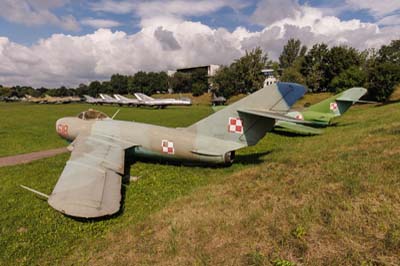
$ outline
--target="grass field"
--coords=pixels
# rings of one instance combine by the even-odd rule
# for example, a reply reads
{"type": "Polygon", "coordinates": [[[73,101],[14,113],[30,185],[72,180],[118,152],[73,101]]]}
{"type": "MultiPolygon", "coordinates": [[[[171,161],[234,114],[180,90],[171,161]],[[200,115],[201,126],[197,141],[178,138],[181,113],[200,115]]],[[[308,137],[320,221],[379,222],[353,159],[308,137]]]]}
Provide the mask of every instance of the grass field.
{"type": "MultiPolygon", "coordinates": [[[[0,225],[0,265],[199,265],[400,265],[400,168],[399,164],[400,146],[400,103],[382,106],[366,105],[354,107],[323,135],[314,137],[298,137],[269,134],[257,145],[240,151],[236,163],[226,168],[188,167],[146,163],[132,165],[131,174],[140,176],[139,180],[123,187],[124,199],[122,212],[109,220],[83,222],[66,217],[51,209],[46,202],[19,188],[20,183],[50,194],[68,158],[67,154],[21,166],[0,168],[0,225]]],[[[54,121],[61,116],[78,114],[86,105],[49,106],[10,104],[0,106],[1,131],[0,152],[4,155],[66,145],[54,133],[54,121]]],[[[174,126],[185,126],[209,114],[212,110],[204,105],[188,108],[175,108],[160,110],[123,108],[118,118],[174,126]]],[[[111,115],[117,108],[103,107],[98,108],[111,115]]]]}

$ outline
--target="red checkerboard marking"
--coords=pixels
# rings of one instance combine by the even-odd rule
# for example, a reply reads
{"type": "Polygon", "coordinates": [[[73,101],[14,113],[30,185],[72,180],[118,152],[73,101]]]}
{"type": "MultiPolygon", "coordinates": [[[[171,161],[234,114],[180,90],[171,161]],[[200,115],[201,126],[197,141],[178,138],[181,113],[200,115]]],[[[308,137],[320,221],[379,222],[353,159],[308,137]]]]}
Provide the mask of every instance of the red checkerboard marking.
{"type": "Polygon", "coordinates": [[[300,113],[295,116],[295,118],[299,120],[304,120],[304,118],[302,114],[300,113]]]}
{"type": "Polygon", "coordinates": [[[338,110],[338,106],[336,102],[332,102],[334,103],[330,103],[330,110],[336,112],[338,110]]]}
{"type": "Polygon", "coordinates": [[[167,140],[162,140],[162,145],[161,143],[162,148],[162,152],[170,154],[174,154],[174,143],[167,140]]]}
{"type": "Polygon", "coordinates": [[[241,119],[239,118],[234,118],[230,117],[229,120],[228,128],[228,132],[233,133],[238,133],[242,134],[243,132],[243,124],[241,119]]]}

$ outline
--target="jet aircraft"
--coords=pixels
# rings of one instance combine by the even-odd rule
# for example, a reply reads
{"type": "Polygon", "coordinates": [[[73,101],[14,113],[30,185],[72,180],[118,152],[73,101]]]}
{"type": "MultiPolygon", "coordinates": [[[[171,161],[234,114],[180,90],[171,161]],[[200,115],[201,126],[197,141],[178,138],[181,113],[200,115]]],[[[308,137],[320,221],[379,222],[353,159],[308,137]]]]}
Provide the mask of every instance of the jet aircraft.
{"type": "Polygon", "coordinates": [[[99,98],[95,98],[88,95],[84,95],[84,97],[86,101],[86,103],[93,104],[102,104],[104,102],[103,99],[99,98]]]}
{"type": "Polygon", "coordinates": [[[106,94],[101,94],[103,93],[99,94],[103,101],[103,104],[119,104],[119,100],[108,95],[106,94]]]}
{"type": "Polygon", "coordinates": [[[264,88],[248,96],[186,128],[170,128],[141,123],[114,120],[101,112],[90,110],[82,113],[77,117],[67,117],[59,119],[56,123],[56,131],[63,138],[72,142],[70,146],[71,156],[52,192],[49,196],[29,188],[25,188],[40,195],[47,197],[49,205],[56,210],[73,217],[90,218],[100,217],[114,214],[120,210],[122,176],[129,176],[131,163],[135,160],[146,158],[161,160],[205,164],[231,164],[235,157],[235,151],[244,147],[255,145],[269,131],[273,129],[277,119],[296,123],[295,119],[284,115],[297,100],[304,95],[306,89],[301,85],[290,83],[278,83],[264,88]]]}
{"type": "Polygon", "coordinates": [[[176,106],[185,106],[192,105],[192,101],[188,98],[176,99],[172,98],[160,99],[155,99],[146,95],[142,93],[134,93],[135,97],[140,101],[141,105],[146,106],[162,108],[173,105],[176,106]]]}
{"type": "Polygon", "coordinates": [[[275,129],[279,131],[288,131],[294,133],[308,135],[316,135],[322,133],[321,127],[325,127],[329,126],[334,118],[342,115],[356,102],[360,102],[359,99],[366,94],[367,90],[364,88],[351,88],[312,106],[302,112],[294,111],[287,113],[288,116],[298,119],[298,122],[278,121],[275,126],[275,129]],[[311,125],[303,125],[303,121],[311,122],[311,125]]]}
{"type": "Polygon", "coordinates": [[[114,94],[114,99],[115,97],[118,101],[119,105],[137,106],[139,106],[141,105],[139,100],[137,99],[133,99],[125,97],[119,94],[114,94]]]}

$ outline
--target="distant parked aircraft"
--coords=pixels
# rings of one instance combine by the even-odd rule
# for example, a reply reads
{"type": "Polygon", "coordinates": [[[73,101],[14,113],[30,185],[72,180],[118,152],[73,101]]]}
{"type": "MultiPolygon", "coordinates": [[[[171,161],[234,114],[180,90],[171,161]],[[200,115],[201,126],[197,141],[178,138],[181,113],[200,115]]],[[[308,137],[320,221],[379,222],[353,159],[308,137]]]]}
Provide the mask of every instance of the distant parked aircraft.
{"type": "Polygon", "coordinates": [[[114,98],[115,98],[119,101],[119,105],[137,106],[139,106],[141,105],[139,100],[137,99],[128,98],[119,94],[114,94],[114,98]]]}
{"type": "Polygon", "coordinates": [[[142,93],[134,93],[135,97],[139,100],[141,105],[146,106],[162,108],[173,105],[176,106],[187,106],[192,105],[192,103],[191,99],[187,98],[177,99],[172,98],[160,99],[155,99],[146,95],[142,93]]]}
{"type": "Polygon", "coordinates": [[[86,101],[86,103],[93,104],[101,104],[99,105],[103,104],[104,100],[100,98],[95,98],[88,95],[84,95],[84,97],[86,101]]]}
{"type": "Polygon", "coordinates": [[[119,100],[108,95],[109,94],[104,94],[103,93],[99,94],[100,96],[103,100],[103,104],[119,104],[119,100]]]}
{"type": "Polygon", "coordinates": [[[224,105],[226,102],[227,101],[225,97],[221,96],[217,97],[213,92],[212,99],[211,101],[213,106],[222,105],[224,105]]]}
{"type": "Polygon", "coordinates": [[[63,104],[75,102],[80,102],[81,100],[81,98],[72,96],[60,97],[55,97],[47,95],[46,95],[43,97],[39,98],[28,95],[26,95],[26,98],[27,102],[33,103],[46,104],[63,104]]]}

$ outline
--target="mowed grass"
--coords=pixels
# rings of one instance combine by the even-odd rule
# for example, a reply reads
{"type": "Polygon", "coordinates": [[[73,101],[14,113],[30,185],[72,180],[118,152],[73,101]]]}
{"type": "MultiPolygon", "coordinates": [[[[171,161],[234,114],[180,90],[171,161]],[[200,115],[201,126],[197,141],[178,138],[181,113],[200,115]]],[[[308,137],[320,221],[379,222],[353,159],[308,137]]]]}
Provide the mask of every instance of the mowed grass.
{"type": "Polygon", "coordinates": [[[55,123],[59,118],[67,116],[75,116],[81,112],[90,108],[96,109],[102,111],[111,116],[119,109],[121,110],[115,119],[148,123],[173,127],[182,126],[187,126],[211,113],[212,109],[208,106],[186,107],[169,107],[163,110],[147,108],[138,108],[107,106],[99,106],[83,104],[47,105],[16,103],[0,103],[0,157],[66,146],[66,143],[55,133],[55,123]]]}
{"type": "MultiPolygon", "coordinates": [[[[96,221],[78,221],[64,216],[50,208],[46,202],[19,188],[20,183],[50,194],[69,156],[65,154],[26,165],[0,168],[0,225],[0,265],[194,265],[316,265],[398,265],[400,261],[400,168],[399,164],[400,146],[400,103],[383,106],[366,105],[354,107],[323,135],[314,137],[297,137],[269,134],[257,145],[240,151],[236,162],[231,167],[217,168],[178,166],[148,163],[138,163],[132,166],[131,175],[141,176],[139,180],[123,187],[124,197],[122,212],[111,219],[96,221]]],[[[186,126],[211,112],[209,108],[200,106],[189,109],[139,110],[144,113],[138,119],[171,126],[186,126]]],[[[51,113],[58,111],[62,115],[79,113],[84,106],[65,105],[61,111],[59,106],[38,106],[30,109],[45,108],[51,113]]],[[[130,120],[137,113],[124,108],[118,118],[130,120]]],[[[118,108],[104,107],[109,115],[118,108]]],[[[46,128],[55,135],[53,125],[46,128]]],[[[29,119],[19,126],[31,124],[29,119]]],[[[41,116],[48,116],[47,112],[42,111],[41,116]]]]}

